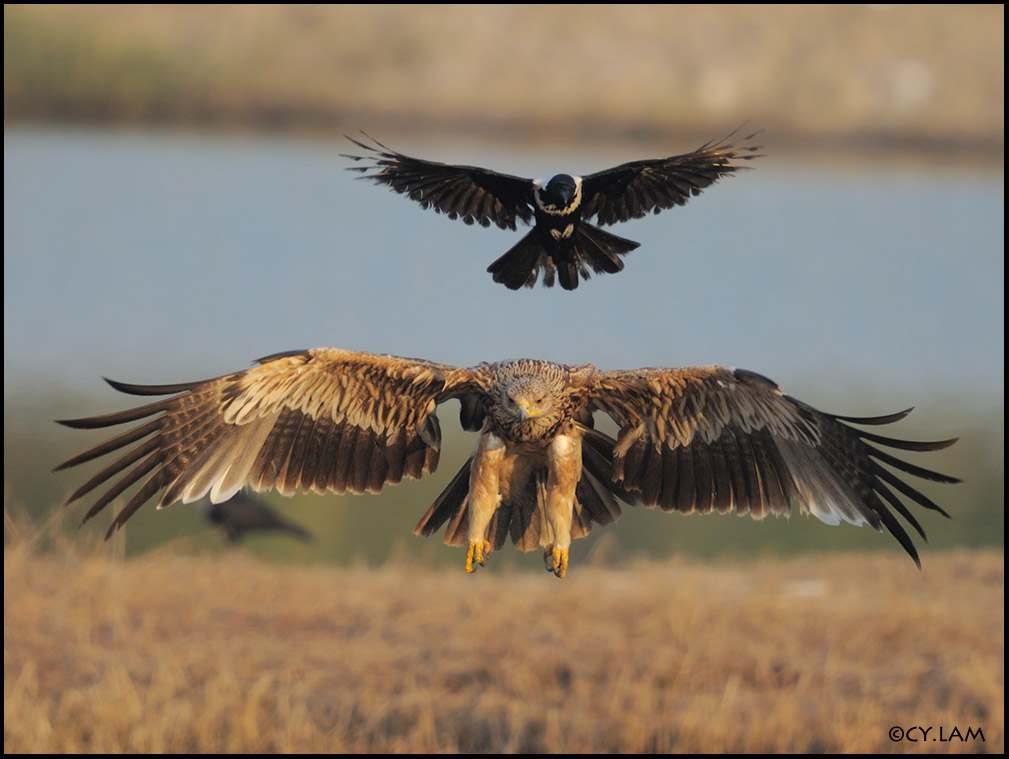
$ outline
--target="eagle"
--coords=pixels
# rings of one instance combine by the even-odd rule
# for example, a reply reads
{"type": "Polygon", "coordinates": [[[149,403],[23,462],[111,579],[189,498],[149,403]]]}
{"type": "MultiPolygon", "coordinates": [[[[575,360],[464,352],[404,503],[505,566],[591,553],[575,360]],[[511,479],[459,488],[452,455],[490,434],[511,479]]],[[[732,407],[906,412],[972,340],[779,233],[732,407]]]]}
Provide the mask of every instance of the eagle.
{"type": "Polygon", "coordinates": [[[349,137],[350,141],[370,154],[343,156],[369,165],[348,167],[366,179],[385,185],[428,208],[471,224],[515,230],[517,220],[534,226],[520,241],[487,268],[494,280],[513,290],[534,286],[542,270],[544,286],[552,287],[556,279],[565,290],[577,289],[580,277],[588,279],[591,272],[613,274],[625,268],[621,257],[640,245],[599,228],[682,205],[722,177],[743,168],[738,162],[758,158],[759,146],[733,147],[730,135],[722,141],[712,141],[690,153],[658,159],[635,161],[581,177],[562,173],[547,179],[527,179],[473,166],[456,166],[414,158],[394,151],[374,140],[374,147],[349,137]]]}
{"type": "Polygon", "coordinates": [[[285,519],[265,502],[250,495],[244,491],[240,491],[226,501],[215,503],[208,497],[204,497],[201,505],[208,520],[222,529],[228,542],[234,544],[240,543],[249,532],[281,532],[289,534],[303,541],[309,541],[313,537],[307,530],[285,519]]]}
{"type": "Polygon", "coordinates": [[[956,441],[920,442],[890,438],[854,427],[895,423],[910,412],[863,418],[827,414],[782,393],[774,382],[757,373],[722,366],[599,371],[591,364],[567,365],[523,358],[462,368],[422,360],[328,348],[283,352],[258,360],[250,369],[208,380],[168,385],[137,385],[107,380],[114,389],[135,396],[168,396],[119,413],[59,422],[71,428],[96,429],[138,423],[120,434],[62,463],[56,471],[124,451],[68,497],[69,504],[99,487],[104,491],[83,518],[86,522],[133,485],[139,485],[113,520],[107,538],[158,493],[157,507],[209,497],[212,502],[226,502],[247,485],[257,491],[336,493],[379,492],[383,486],[436,471],[441,439],[438,405],[458,399],[461,427],[480,434],[473,453],[420,520],[413,532],[427,537],[445,525],[445,543],[467,547],[465,570],[470,573],[510,539],[521,551],[543,548],[546,567],[560,578],[567,573],[571,540],[586,536],[594,524],[608,525],[621,513],[620,502],[681,512],[789,515],[793,505],[829,524],[847,523],[888,529],[920,568],[916,547],[895,515],[900,515],[924,539],[926,535],[905,501],[950,516],[894,471],[949,484],[959,480],[904,461],[881,448],[934,452],[956,441]],[[612,417],[619,430],[615,439],[593,427],[596,412],[612,417]]]}

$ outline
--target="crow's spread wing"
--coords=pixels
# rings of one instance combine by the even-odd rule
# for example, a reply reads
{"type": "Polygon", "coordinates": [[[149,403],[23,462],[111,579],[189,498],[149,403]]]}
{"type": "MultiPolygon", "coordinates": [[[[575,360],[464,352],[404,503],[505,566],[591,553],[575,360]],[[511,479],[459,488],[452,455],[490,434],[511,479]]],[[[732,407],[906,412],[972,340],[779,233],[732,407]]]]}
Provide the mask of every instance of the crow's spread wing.
{"type": "MultiPolygon", "coordinates": [[[[746,161],[759,157],[759,147],[750,146],[736,147],[727,142],[716,145],[708,144],[688,154],[659,159],[635,161],[583,177],[582,182],[582,215],[587,219],[596,216],[597,223],[603,226],[638,218],[667,209],[686,204],[688,200],[719,179],[744,167],[738,161],[746,161]]],[[[745,138],[750,141],[755,134],[745,138]]]]}
{"type": "Polygon", "coordinates": [[[368,156],[344,155],[348,158],[369,163],[364,166],[353,166],[350,170],[360,172],[361,178],[387,185],[397,192],[406,195],[426,209],[432,209],[469,224],[477,223],[485,227],[493,223],[504,229],[516,229],[516,219],[530,224],[533,219],[533,181],[477,167],[450,165],[413,158],[393,151],[376,141],[377,148],[347,137],[350,141],[373,154],[368,156]]]}

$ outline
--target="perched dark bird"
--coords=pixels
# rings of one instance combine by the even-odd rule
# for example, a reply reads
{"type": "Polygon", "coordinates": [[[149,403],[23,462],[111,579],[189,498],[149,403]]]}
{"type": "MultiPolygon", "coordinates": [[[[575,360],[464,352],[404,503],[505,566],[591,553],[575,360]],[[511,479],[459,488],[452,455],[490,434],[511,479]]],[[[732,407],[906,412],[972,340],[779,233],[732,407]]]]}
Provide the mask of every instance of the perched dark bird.
{"type": "Polygon", "coordinates": [[[128,411],[60,423],[74,428],[93,429],[134,422],[140,424],[56,467],[72,467],[122,449],[126,451],[72,494],[68,503],[113,480],[86,515],[88,520],[134,484],[141,484],[112,522],[109,535],[159,491],[158,507],[204,498],[225,502],[246,485],[258,490],[376,493],[386,484],[436,471],[441,435],[436,406],[454,397],[460,401],[462,427],[480,433],[476,449],[417,525],[415,533],[428,536],[447,523],[445,543],[467,546],[466,570],[470,572],[509,537],[522,551],[544,546],[547,568],[564,577],[572,539],[587,535],[593,523],[611,524],[622,510],[617,499],[666,511],[788,515],[793,504],[823,521],[886,528],[918,564],[916,548],[893,512],[899,514],[924,538],[924,532],[900,496],[946,516],[946,512],[888,468],[947,484],[958,480],[908,463],[877,446],[912,451],[937,451],[956,441],[914,442],[884,437],[849,425],[890,425],[909,412],[860,419],[826,414],[781,393],[772,381],[750,372],[722,367],[597,372],[592,365],[570,366],[525,359],[460,368],[411,359],[325,348],[272,355],[248,370],[205,381],[157,386],[109,383],[128,395],[171,396],[128,411]],[[607,413],[620,427],[616,441],[592,428],[593,413],[607,413]]]}
{"type": "Polygon", "coordinates": [[[203,505],[207,518],[213,523],[220,526],[224,532],[228,542],[237,544],[250,532],[286,532],[304,541],[311,540],[311,535],[307,530],[284,519],[279,513],[264,502],[240,490],[231,499],[215,504],[208,496],[203,499],[203,505]]]}
{"type": "Polygon", "coordinates": [[[544,286],[552,287],[556,278],[563,289],[572,290],[591,273],[615,273],[624,269],[623,256],[640,245],[599,228],[682,205],[722,177],[743,168],[735,162],[757,158],[760,147],[709,143],[691,153],[659,159],[635,161],[582,177],[559,173],[548,180],[534,180],[512,176],[477,167],[455,166],[413,158],[396,152],[375,141],[376,148],[348,137],[353,143],[375,155],[346,157],[371,164],[349,168],[363,177],[385,185],[430,209],[486,227],[493,223],[504,229],[516,229],[516,220],[533,224],[533,229],[488,268],[494,280],[513,290],[534,285],[542,269],[544,286]]]}

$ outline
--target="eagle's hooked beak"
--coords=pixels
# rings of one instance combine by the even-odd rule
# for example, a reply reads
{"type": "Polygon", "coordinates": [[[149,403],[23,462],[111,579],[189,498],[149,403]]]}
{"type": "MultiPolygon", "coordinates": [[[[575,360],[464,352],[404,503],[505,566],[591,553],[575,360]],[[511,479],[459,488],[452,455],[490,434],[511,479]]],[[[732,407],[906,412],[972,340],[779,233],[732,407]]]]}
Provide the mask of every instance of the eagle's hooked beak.
{"type": "Polygon", "coordinates": [[[516,404],[516,413],[521,423],[525,423],[526,421],[540,413],[540,409],[531,409],[528,402],[523,400],[516,404]]]}

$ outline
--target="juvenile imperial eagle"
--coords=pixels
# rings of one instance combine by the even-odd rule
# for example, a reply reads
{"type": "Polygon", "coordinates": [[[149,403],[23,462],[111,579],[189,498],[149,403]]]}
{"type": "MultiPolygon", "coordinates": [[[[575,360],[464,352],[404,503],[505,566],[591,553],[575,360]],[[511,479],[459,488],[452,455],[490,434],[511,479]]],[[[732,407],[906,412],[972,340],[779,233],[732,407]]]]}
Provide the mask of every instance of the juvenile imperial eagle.
{"type": "Polygon", "coordinates": [[[344,155],[356,161],[372,161],[371,165],[350,167],[364,178],[386,185],[426,207],[467,223],[515,230],[517,220],[534,225],[532,230],[488,268],[494,280],[513,290],[534,286],[542,269],[544,286],[552,288],[556,276],[562,288],[573,291],[579,285],[579,276],[588,279],[591,273],[617,273],[625,267],[621,257],[640,244],[610,233],[588,222],[594,217],[597,225],[607,226],[679,206],[724,176],[743,168],[734,162],[756,158],[759,147],[709,143],[688,154],[629,163],[582,177],[559,174],[548,180],[526,179],[472,166],[455,166],[413,158],[396,152],[375,141],[377,148],[347,137],[352,142],[375,156],[344,155]]]}
{"type": "Polygon", "coordinates": [[[151,387],[108,381],[117,390],[137,396],[171,396],[121,413],[60,422],[73,428],[90,429],[146,421],[58,466],[62,470],[125,448],[124,453],[74,492],[68,503],[113,480],[85,517],[86,522],[135,483],[142,483],[112,522],[109,535],[159,491],[158,508],[208,497],[225,502],[246,485],[262,490],[364,493],[436,470],[441,435],[436,406],[454,397],[461,402],[461,426],[480,435],[475,451],[416,526],[414,533],[428,536],[447,523],[445,543],[467,546],[466,569],[471,572],[510,537],[522,551],[544,546],[547,568],[562,578],[566,572],[571,539],[586,536],[593,523],[610,524],[620,514],[619,500],[669,511],[788,515],[792,504],[826,522],[886,527],[920,567],[915,546],[893,513],[900,514],[924,539],[924,531],[899,495],[948,517],[945,511],[882,464],[921,478],[950,483],[958,480],[906,462],[876,447],[933,452],[956,441],[914,442],[884,437],[849,425],[889,425],[910,412],[861,419],[825,414],[780,392],[774,382],[745,370],[715,367],[597,372],[592,365],[569,366],[525,358],[463,369],[414,359],[322,348],[273,355],[248,370],[205,381],[151,387]],[[620,428],[616,441],[592,428],[594,411],[608,414],[620,428]]]}

